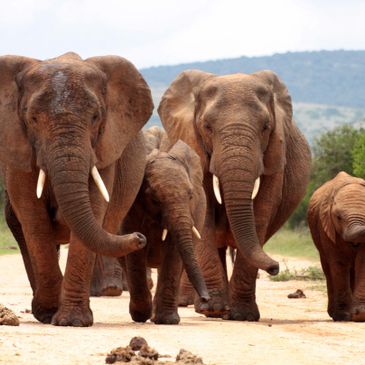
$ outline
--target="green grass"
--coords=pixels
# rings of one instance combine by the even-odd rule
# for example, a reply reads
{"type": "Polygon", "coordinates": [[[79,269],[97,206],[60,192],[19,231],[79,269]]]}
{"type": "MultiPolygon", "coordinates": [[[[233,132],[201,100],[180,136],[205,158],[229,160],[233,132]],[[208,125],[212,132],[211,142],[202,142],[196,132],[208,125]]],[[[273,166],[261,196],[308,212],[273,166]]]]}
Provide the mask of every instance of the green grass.
{"type": "Polygon", "coordinates": [[[290,270],[287,268],[279,273],[277,276],[270,276],[270,280],[277,282],[281,281],[298,280],[312,281],[323,280],[325,279],[323,271],[319,267],[315,266],[310,266],[306,268],[299,270],[290,270]]]}
{"type": "Polygon", "coordinates": [[[317,250],[312,240],[309,230],[305,228],[295,230],[291,230],[287,228],[281,228],[265,245],[265,251],[271,254],[276,254],[284,256],[305,258],[314,261],[319,261],[319,255],[317,250]]]}
{"type": "Polygon", "coordinates": [[[0,214],[0,254],[4,254],[15,253],[19,252],[18,245],[8,227],[5,221],[3,214],[0,214]]]}

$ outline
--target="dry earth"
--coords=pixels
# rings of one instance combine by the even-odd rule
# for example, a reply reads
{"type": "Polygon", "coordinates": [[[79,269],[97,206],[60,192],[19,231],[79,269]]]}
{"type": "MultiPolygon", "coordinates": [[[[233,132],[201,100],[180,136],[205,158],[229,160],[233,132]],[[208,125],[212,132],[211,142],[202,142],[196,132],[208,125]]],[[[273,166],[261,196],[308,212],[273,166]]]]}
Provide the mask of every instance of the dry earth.
{"type": "MultiPolygon", "coordinates": [[[[159,326],[152,323],[139,324],[132,322],[128,312],[129,294],[124,292],[121,297],[111,298],[91,298],[91,305],[95,322],[93,327],[87,328],[56,327],[39,323],[25,310],[30,308],[31,293],[20,255],[2,255],[0,259],[0,303],[12,309],[20,318],[20,327],[0,326],[0,364],[54,364],[78,364],[89,365],[104,364],[106,354],[115,347],[127,345],[133,336],[143,336],[151,346],[157,349],[160,353],[176,355],[180,348],[185,348],[202,357],[207,364],[232,365],[265,364],[269,363],[280,364],[365,364],[365,323],[333,323],[326,313],[326,292],[315,289],[316,283],[292,281],[286,282],[272,282],[263,274],[257,282],[257,294],[261,315],[261,322],[253,323],[226,321],[218,319],[209,319],[195,313],[193,308],[180,308],[181,323],[177,326],[159,326]],[[299,288],[304,289],[307,299],[288,299],[287,295],[299,288]]],[[[293,259],[286,259],[288,266],[298,268],[312,265],[312,263],[293,259]]]]}

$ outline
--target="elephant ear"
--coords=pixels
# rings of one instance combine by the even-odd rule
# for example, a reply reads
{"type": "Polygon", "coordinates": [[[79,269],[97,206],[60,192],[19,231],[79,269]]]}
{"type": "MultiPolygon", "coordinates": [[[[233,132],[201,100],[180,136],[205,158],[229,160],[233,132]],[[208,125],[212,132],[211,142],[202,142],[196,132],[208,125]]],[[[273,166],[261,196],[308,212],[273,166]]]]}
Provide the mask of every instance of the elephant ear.
{"type": "Polygon", "coordinates": [[[148,154],[154,149],[156,149],[163,152],[167,152],[169,149],[169,141],[165,131],[161,128],[157,126],[153,126],[146,130],[143,130],[143,134],[145,142],[146,150],[147,154],[148,154]]]}
{"type": "Polygon", "coordinates": [[[107,79],[106,102],[107,110],[105,128],[104,132],[101,136],[96,147],[96,155],[98,159],[97,168],[103,168],[109,165],[119,158],[128,144],[137,134],[151,116],[153,108],[153,104],[150,89],[145,81],[134,65],[124,58],[116,56],[92,57],[84,61],[94,65],[105,73],[107,79]]]}
{"type": "Polygon", "coordinates": [[[332,206],[336,195],[339,190],[345,186],[355,182],[354,181],[358,178],[354,178],[350,175],[345,172],[341,171],[334,178],[323,185],[313,194],[312,200],[319,205],[319,218],[324,231],[330,240],[335,243],[336,241],[336,232],[335,227],[332,220],[332,206]]]}
{"type": "Polygon", "coordinates": [[[203,187],[203,175],[200,158],[194,150],[184,142],[179,139],[171,148],[168,153],[182,163],[185,168],[188,175],[191,183],[193,187],[193,211],[199,208],[198,205],[202,203],[202,199],[205,201],[205,195],[203,187]],[[201,197],[202,193],[204,196],[204,198],[201,197]]]}
{"type": "Polygon", "coordinates": [[[16,81],[19,75],[26,69],[39,61],[34,59],[17,56],[0,56],[0,126],[1,130],[0,137],[0,162],[2,166],[18,169],[25,171],[31,171],[32,149],[31,145],[28,140],[23,122],[20,120],[18,110],[19,92],[19,88],[16,81]]]}
{"type": "Polygon", "coordinates": [[[172,144],[176,143],[180,139],[194,149],[201,159],[203,165],[205,165],[207,158],[206,153],[196,129],[195,122],[195,116],[196,100],[197,94],[203,83],[209,78],[214,76],[213,74],[204,72],[197,70],[188,70],[183,72],[176,78],[165,92],[158,107],[158,112],[163,125],[172,144]]]}
{"type": "Polygon", "coordinates": [[[286,162],[286,157],[285,153],[286,149],[285,142],[285,130],[290,128],[293,123],[293,114],[291,98],[285,85],[278,77],[275,73],[269,70],[265,70],[253,74],[261,79],[269,86],[272,91],[272,96],[269,107],[273,116],[275,123],[275,127],[271,134],[269,144],[266,150],[264,158],[264,165],[265,169],[264,173],[267,175],[271,175],[284,170],[286,162]]]}

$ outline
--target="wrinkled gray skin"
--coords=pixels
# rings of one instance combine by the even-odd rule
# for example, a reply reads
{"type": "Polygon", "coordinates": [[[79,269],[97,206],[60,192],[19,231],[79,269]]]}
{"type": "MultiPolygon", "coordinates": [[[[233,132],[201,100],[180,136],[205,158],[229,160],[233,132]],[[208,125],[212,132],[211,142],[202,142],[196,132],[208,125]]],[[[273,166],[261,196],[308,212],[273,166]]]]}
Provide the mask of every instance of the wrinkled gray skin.
{"type": "Polygon", "coordinates": [[[178,140],[171,148],[165,134],[160,128],[153,127],[144,132],[148,154],[144,180],[135,202],[129,212],[124,224],[123,232],[128,233],[137,229],[147,237],[147,246],[138,252],[126,256],[127,276],[130,295],[130,311],[132,318],[136,321],[145,321],[152,316],[152,321],[158,324],[178,324],[180,319],[177,312],[179,283],[183,265],[189,278],[203,303],[209,299],[207,289],[202,274],[195,258],[194,247],[199,239],[193,236],[192,228],[194,226],[201,231],[204,221],[206,204],[204,191],[202,185],[202,173],[199,158],[193,150],[183,142],[178,140]],[[153,315],[151,294],[148,288],[146,278],[146,266],[159,268],[156,292],[153,301],[153,315]],[[162,234],[165,227],[168,231],[166,240],[162,243],[162,234]]]}
{"type": "Polygon", "coordinates": [[[133,65],[125,59],[117,56],[95,57],[83,60],[76,53],[68,53],[59,57],[44,61],[18,56],[0,56],[0,164],[5,167],[5,182],[7,193],[5,212],[8,224],[19,244],[33,292],[32,313],[40,322],[64,326],[90,326],[93,322],[93,317],[89,304],[90,281],[96,253],[118,257],[141,248],[146,244],[144,236],[138,233],[122,236],[116,234],[124,217],[135,198],[143,177],[145,163],[143,138],[139,132],[152,113],[153,105],[150,91],[146,83],[133,65]],[[98,169],[111,198],[109,204],[104,200],[90,174],[95,165],[98,169]],[[63,278],[58,262],[58,245],[70,242],[65,274],[63,278]],[[36,190],[40,169],[45,170],[46,180],[41,197],[37,199],[36,190]]]}
{"type": "Polygon", "coordinates": [[[351,321],[365,322],[365,180],[353,177],[344,172],[340,172],[337,176],[317,189],[310,200],[308,208],[308,222],[314,243],[319,251],[322,266],[327,282],[328,304],[328,314],[336,321],[351,321]]]}
{"type": "Polygon", "coordinates": [[[304,196],[310,173],[310,151],[307,143],[293,121],[291,100],[286,87],[272,71],[263,71],[251,74],[240,73],[221,76],[196,70],[187,70],[178,75],[163,95],[158,111],[164,127],[172,143],[180,138],[196,151],[200,158],[204,176],[204,187],[207,199],[207,213],[203,233],[204,244],[197,248],[197,253],[211,297],[207,311],[196,304],[196,310],[209,316],[223,317],[235,320],[259,320],[259,313],[255,296],[255,285],[258,269],[263,269],[273,276],[279,272],[279,264],[266,255],[261,247],[285,222],[304,196]],[[228,244],[237,248],[237,255],[228,289],[227,278],[219,258],[218,249],[228,244]],[[219,178],[222,205],[218,204],[214,196],[212,180],[214,174],[219,178]],[[261,177],[260,189],[254,201],[252,197],[255,180],[261,177]]]}

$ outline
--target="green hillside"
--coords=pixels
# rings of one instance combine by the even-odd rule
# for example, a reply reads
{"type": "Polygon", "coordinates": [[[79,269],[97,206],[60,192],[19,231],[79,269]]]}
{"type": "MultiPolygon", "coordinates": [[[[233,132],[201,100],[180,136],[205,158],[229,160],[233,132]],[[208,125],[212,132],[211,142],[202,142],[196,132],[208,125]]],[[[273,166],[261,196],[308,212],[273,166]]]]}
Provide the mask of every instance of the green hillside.
{"type": "Polygon", "coordinates": [[[140,70],[148,82],[153,88],[163,88],[167,85],[183,70],[195,68],[218,74],[226,74],[238,72],[250,73],[264,69],[270,69],[276,72],[286,84],[295,102],[301,102],[361,108],[365,108],[365,51],[340,51],[301,52],[278,54],[272,56],[256,57],[249,57],[183,64],[172,66],[161,66],[148,68],[140,70]]]}

